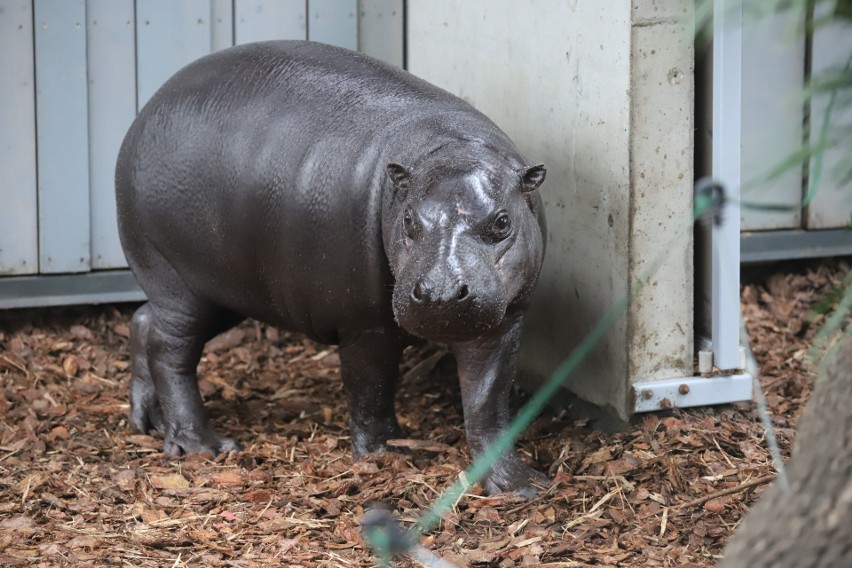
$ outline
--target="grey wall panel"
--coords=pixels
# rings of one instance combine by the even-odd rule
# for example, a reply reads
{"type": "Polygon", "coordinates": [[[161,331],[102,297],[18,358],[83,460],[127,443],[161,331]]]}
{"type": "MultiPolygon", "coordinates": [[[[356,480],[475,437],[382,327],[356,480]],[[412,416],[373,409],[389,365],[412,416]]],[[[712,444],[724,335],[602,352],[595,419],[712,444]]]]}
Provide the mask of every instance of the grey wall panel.
{"type": "Polygon", "coordinates": [[[187,64],[211,52],[212,48],[211,17],[211,0],[136,0],[137,60],[137,81],[138,104],[140,109],[161,85],[178,70],[187,64]]]}
{"type": "MultiPolygon", "coordinates": [[[[820,181],[817,192],[806,213],[806,228],[813,229],[843,228],[852,224],[852,182],[843,183],[838,167],[849,171],[850,147],[848,133],[852,125],[852,108],[847,95],[845,101],[836,101],[829,120],[828,138],[843,141],[838,145],[827,150],[822,159],[820,181]]],[[[817,77],[822,73],[838,70],[847,65],[852,49],[852,25],[838,20],[828,25],[818,26],[814,32],[812,44],[812,76],[817,77]]],[[[813,98],[811,106],[811,145],[818,145],[823,128],[823,120],[828,108],[829,96],[821,95],[813,98]]],[[[810,161],[810,175],[813,180],[819,164],[817,158],[810,161]]],[[[818,3],[818,9],[826,10],[831,8],[832,3],[818,3]]],[[[816,13],[815,20],[825,17],[825,13],[816,13]]]]}
{"type": "Polygon", "coordinates": [[[403,35],[404,21],[404,0],[358,0],[358,51],[380,59],[397,66],[404,67],[404,39],[403,35]]]}
{"type": "Polygon", "coordinates": [[[126,267],[126,262],[120,244],[117,229],[114,187],[114,171],[119,148],[127,129],[135,116],[136,101],[134,0],[88,0],[87,12],[89,134],[89,162],[91,213],[90,237],[91,241],[92,269],[104,269],[126,267]]]}
{"type": "Polygon", "coordinates": [[[358,49],[358,0],[308,0],[308,39],[354,50],[358,49]]]}
{"type": "Polygon", "coordinates": [[[217,51],[234,45],[234,0],[211,0],[211,18],[212,50],[217,51]]]}
{"type": "Polygon", "coordinates": [[[0,275],[36,273],[38,269],[38,256],[35,117],[35,97],[33,55],[33,17],[31,0],[0,0],[0,101],[0,204],[0,275]]]}
{"type": "Polygon", "coordinates": [[[234,0],[235,28],[235,40],[237,44],[277,39],[307,39],[306,9],[306,0],[234,0]]]}
{"type": "Polygon", "coordinates": [[[39,256],[41,273],[80,272],[90,270],[88,139],[86,67],[86,21],[84,0],[35,0],[34,8],[35,20],[36,95],[39,220],[39,256]]]}
{"type": "Polygon", "coordinates": [[[741,212],[742,230],[760,230],[799,227],[801,223],[802,167],[794,168],[768,182],[760,181],[786,158],[800,150],[803,138],[801,93],[804,86],[805,66],[805,42],[803,37],[805,10],[801,8],[745,16],[742,52],[742,158],[741,173],[743,201],[752,204],[782,204],[793,208],[788,211],[777,211],[743,208],[741,212]]]}

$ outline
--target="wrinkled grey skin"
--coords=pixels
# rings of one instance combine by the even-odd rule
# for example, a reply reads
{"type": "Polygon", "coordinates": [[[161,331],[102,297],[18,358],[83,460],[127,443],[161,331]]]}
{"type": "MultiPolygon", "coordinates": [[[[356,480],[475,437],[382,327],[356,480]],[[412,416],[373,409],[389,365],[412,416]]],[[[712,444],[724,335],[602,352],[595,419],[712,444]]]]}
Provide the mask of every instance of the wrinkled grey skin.
{"type": "MultiPolygon", "coordinates": [[[[211,428],[197,385],[196,368],[205,342],[248,316],[319,341],[339,345],[355,457],[385,448],[386,440],[402,435],[393,408],[401,352],[414,335],[451,345],[458,360],[468,443],[476,456],[506,428],[524,304],[536,282],[544,252],[544,217],[537,189],[546,175],[542,166],[529,166],[506,135],[467,103],[400,70],[354,52],[319,44],[281,41],[240,46],[197,60],[170,79],[143,109],[128,132],[118,158],[116,184],[120,234],[127,259],[149,301],[132,317],[131,423],[142,432],[157,429],[165,435],[164,451],[171,454],[230,451],[239,445],[211,428]]],[[[513,450],[496,462],[484,483],[488,492],[517,491],[529,495],[544,477],[525,466],[513,450]]]]}

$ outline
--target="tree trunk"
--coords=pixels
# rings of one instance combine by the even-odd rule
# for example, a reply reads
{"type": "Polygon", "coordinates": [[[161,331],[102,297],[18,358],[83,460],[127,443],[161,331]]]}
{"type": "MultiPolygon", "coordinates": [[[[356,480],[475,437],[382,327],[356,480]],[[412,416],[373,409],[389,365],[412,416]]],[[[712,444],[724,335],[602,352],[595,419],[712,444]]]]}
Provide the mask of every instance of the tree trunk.
{"type": "Polygon", "coordinates": [[[852,567],[852,336],[846,335],[829,356],[828,364],[817,380],[813,394],[804,411],[801,420],[795,449],[786,469],[791,491],[785,492],[777,484],[769,488],[746,517],[728,545],[720,568],[797,567],[852,567]]]}

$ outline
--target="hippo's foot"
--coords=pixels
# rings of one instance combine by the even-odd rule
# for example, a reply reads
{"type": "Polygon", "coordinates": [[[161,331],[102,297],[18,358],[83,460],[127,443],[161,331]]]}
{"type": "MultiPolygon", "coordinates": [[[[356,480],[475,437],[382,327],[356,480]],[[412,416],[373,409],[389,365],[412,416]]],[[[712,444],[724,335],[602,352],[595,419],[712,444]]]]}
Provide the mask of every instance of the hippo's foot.
{"type": "Polygon", "coordinates": [[[169,456],[176,457],[187,454],[199,454],[206,453],[214,455],[227,452],[241,450],[240,446],[235,440],[222,436],[209,426],[193,426],[181,428],[170,427],[165,436],[163,451],[169,456]]]}
{"type": "MultiPolygon", "coordinates": [[[[393,417],[381,422],[376,422],[367,427],[357,425],[350,421],[350,430],[352,437],[353,458],[356,460],[367,454],[375,452],[383,452],[391,449],[386,445],[387,440],[402,438],[403,434],[401,429],[394,415],[393,417]]],[[[394,451],[400,451],[395,448],[394,451]]]]}
{"type": "Polygon", "coordinates": [[[531,498],[540,490],[547,487],[549,481],[546,476],[528,466],[514,453],[510,453],[499,460],[481,482],[487,494],[492,495],[505,492],[515,492],[526,498],[531,498]]]}
{"type": "Polygon", "coordinates": [[[158,403],[154,386],[149,377],[147,380],[135,374],[131,380],[130,397],[131,407],[129,416],[132,427],[139,431],[146,434],[153,430],[164,432],[164,420],[158,403]]]}
{"type": "Polygon", "coordinates": [[[153,430],[166,434],[163,450],[165,454],[176,457],[186,454],[199,453],[207,453],[216,454],[240,449],[239,444],[232,439],[221,436],[214,429],[209,426],[192,425],[188,426],[167,426],[157,398],[153,383],[136,376],[131,379],[131,400],[130,421],[132,426],[139,431],[146,434],[153,430]]]}

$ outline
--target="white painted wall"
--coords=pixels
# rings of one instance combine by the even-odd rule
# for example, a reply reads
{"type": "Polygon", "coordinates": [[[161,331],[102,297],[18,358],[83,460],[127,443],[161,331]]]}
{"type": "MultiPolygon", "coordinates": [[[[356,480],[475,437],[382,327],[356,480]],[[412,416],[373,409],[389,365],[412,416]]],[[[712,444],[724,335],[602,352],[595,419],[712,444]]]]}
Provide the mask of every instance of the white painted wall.
{"type": "Polygon", "coordinates": [[[625,418],[630,412],[631,381],[692,374],[692,277],[691,232],[685,230],[691,207],[692,159],[692,33],[675,20],[684,15],[681,1],[631,2],[627,0],[585,2],[557,0],[408,0],[408,70],[459,95],[487,114],[515,140],[530,162],[545,162],[549,176],[541,190],[547,209],[549,232],[545,268],[527,319],[521,372],[537,378],[547,377],[615,303],[627,293],[628,286],[663,249],[672,254],[632,306],[570,380],[570,388],[591,402],[611,408],[625,418]],[[669,242],[676,230],[684,230],[681,240],[669,242]]]}

